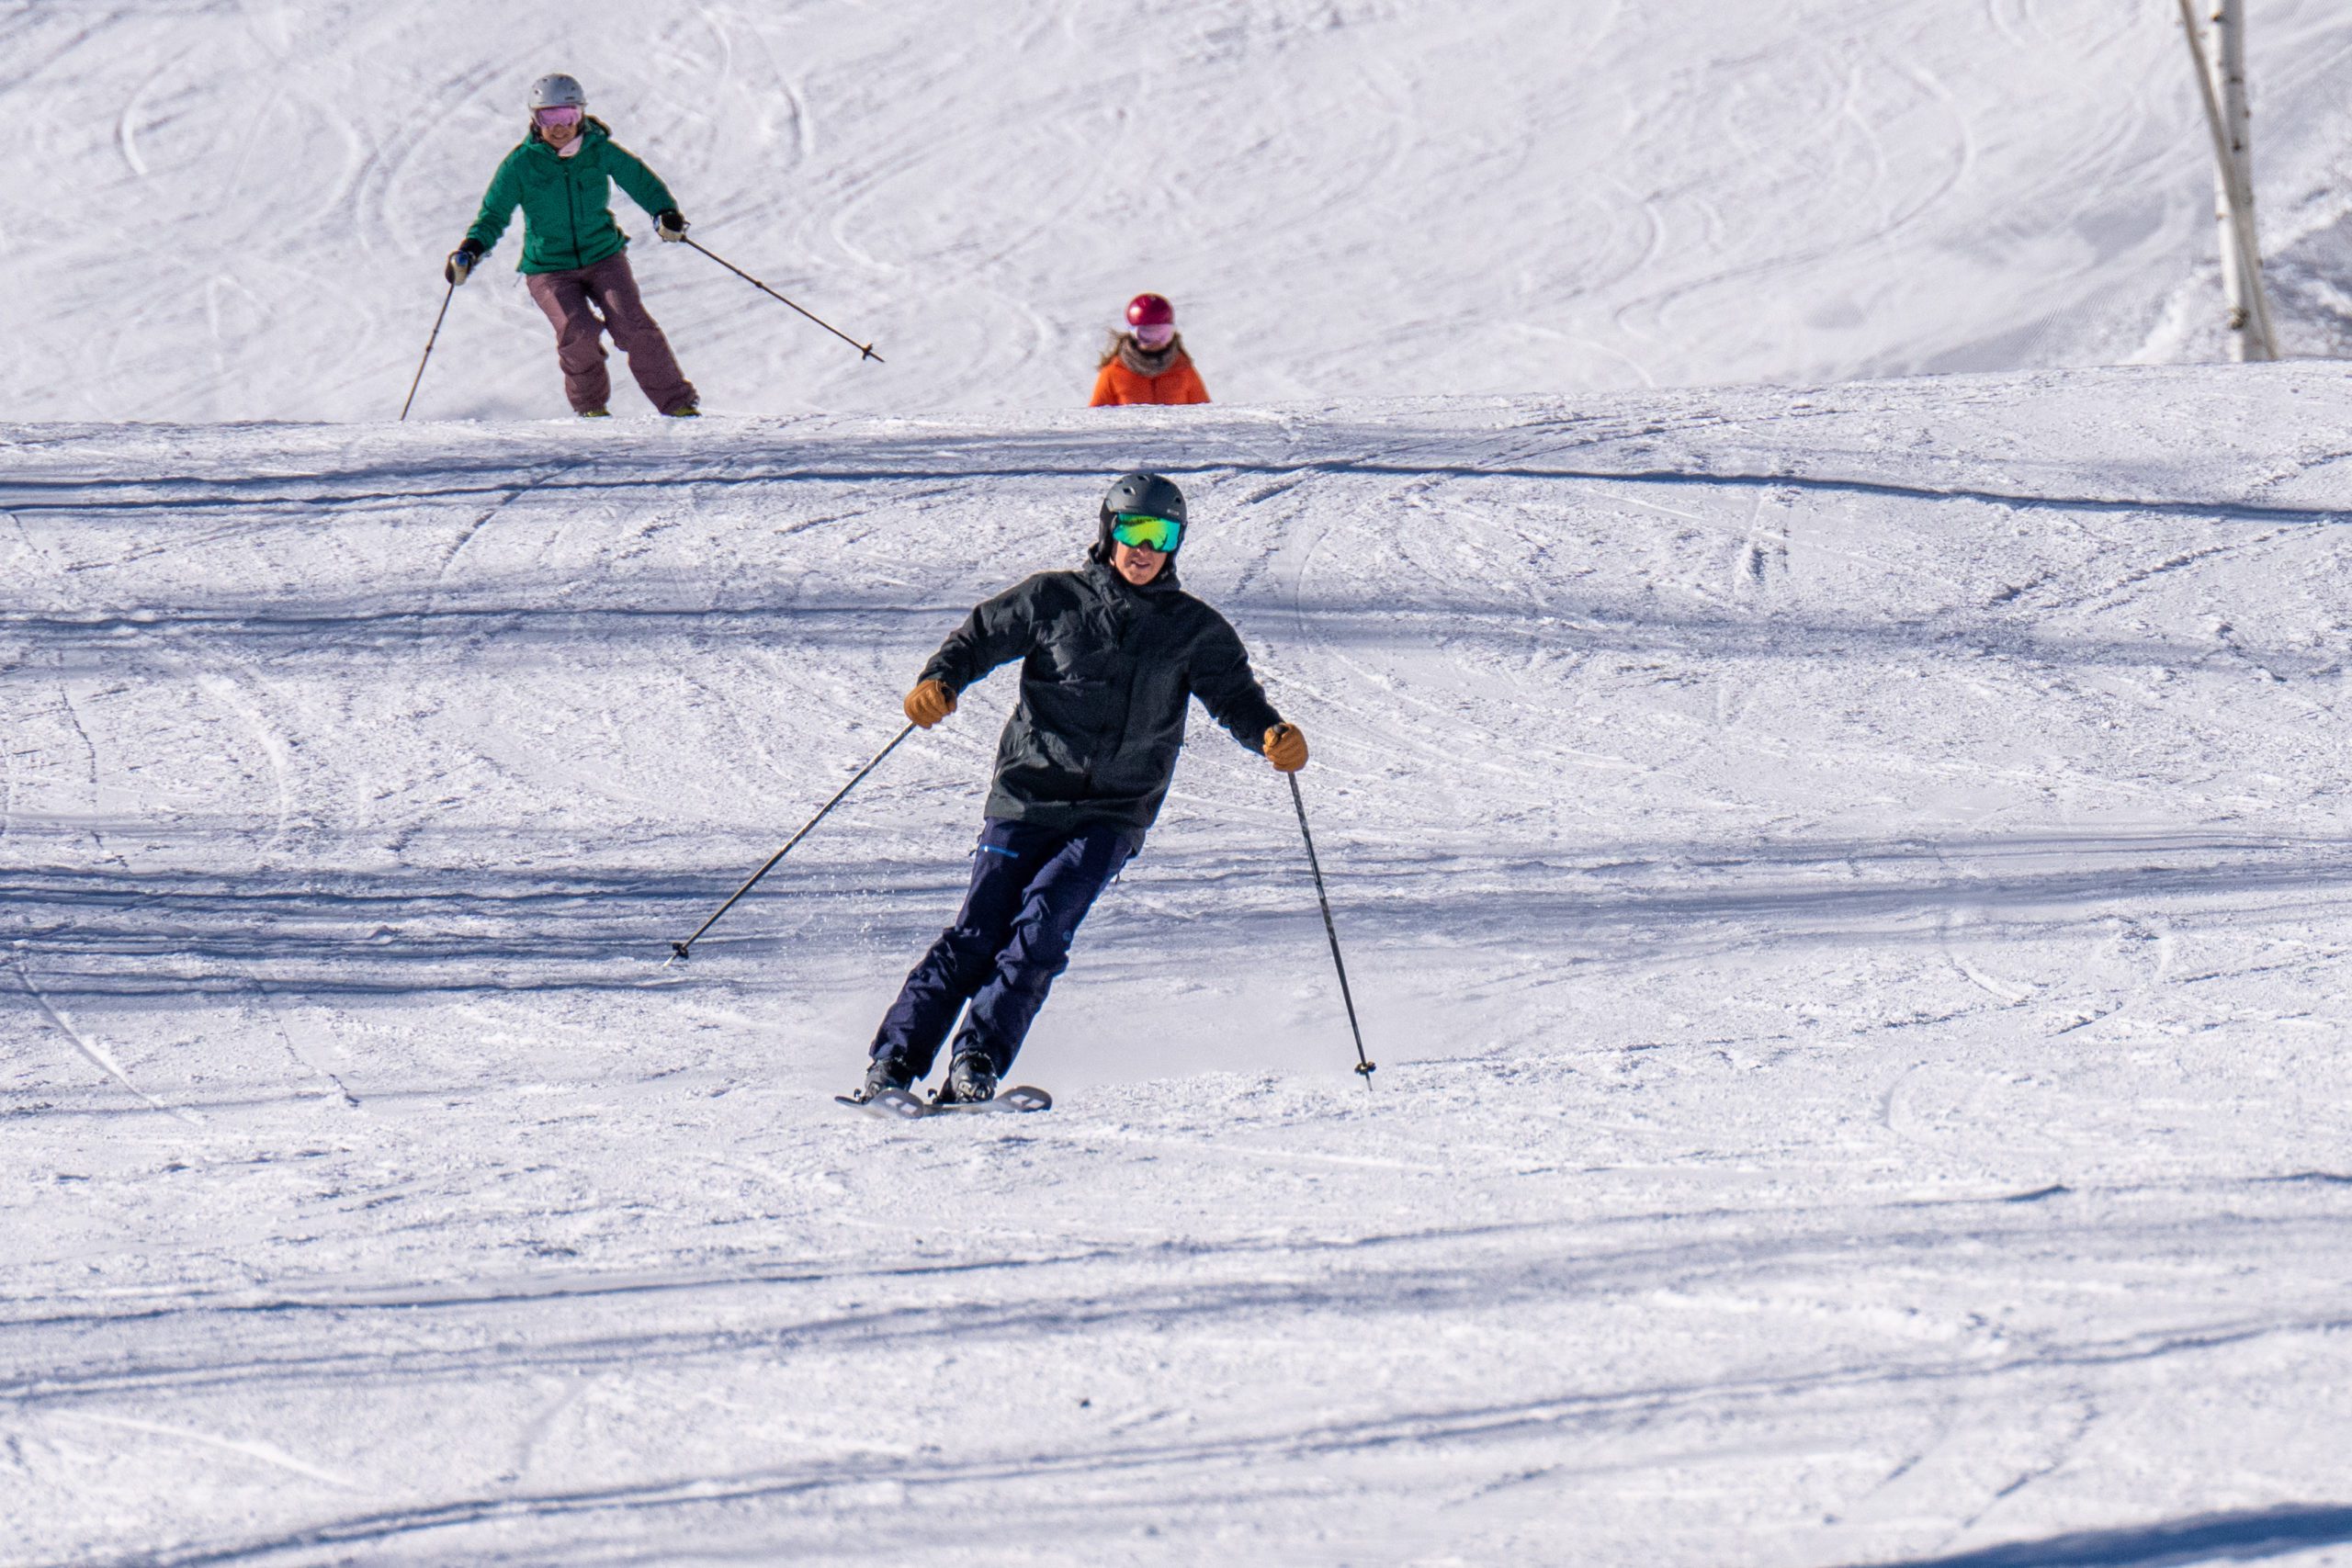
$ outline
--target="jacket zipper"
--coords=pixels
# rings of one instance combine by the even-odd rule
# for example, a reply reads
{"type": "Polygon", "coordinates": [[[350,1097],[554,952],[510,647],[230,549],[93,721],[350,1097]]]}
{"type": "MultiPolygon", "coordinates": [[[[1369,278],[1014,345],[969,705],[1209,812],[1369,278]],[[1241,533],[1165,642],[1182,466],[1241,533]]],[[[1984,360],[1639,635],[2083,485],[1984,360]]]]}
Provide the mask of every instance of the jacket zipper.
{"type": "MultiPolygon", "coordinates": [[[[576,267],[582,265],[582,252],[578,240],[577,195],[577,181],[572,176],[569,169],[565,168],[568,215],[571,224],[573,256],[572,265],[576,267]]],[[[566,161],[560,160],[560,165],[577,162],[578,154],[573,159],[566,161]]]]}

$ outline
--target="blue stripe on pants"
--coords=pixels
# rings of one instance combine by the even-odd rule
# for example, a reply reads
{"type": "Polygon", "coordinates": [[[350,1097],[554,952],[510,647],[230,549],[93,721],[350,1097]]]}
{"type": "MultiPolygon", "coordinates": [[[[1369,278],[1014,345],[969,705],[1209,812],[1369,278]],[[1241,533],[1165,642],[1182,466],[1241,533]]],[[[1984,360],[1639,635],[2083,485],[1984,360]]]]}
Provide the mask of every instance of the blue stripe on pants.
{"type": "Polygon", "coordinates": [[[893,1059],[912,1078],[926,1077],[960,1010],[965,1017],[953,1053],[984,1052],[999,1077],[1008,1071],[1054,980],[1067,968],[1072,939],[1091,905],[1140,846],[1142,834],[1129,828],[1103,827],[1071,832],[992,818],[983,829],[963,910],[910,976],[878,1031],[870,1054],[893,1059]]]}

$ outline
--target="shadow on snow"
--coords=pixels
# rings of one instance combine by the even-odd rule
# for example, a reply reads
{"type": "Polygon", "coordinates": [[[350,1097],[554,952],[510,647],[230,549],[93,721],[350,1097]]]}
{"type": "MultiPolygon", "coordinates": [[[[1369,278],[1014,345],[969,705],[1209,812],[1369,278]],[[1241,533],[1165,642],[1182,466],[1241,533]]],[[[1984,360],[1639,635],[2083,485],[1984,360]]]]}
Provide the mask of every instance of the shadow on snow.
{"type": "Polygon", "coordinates": [[[2209,1515],[2149,1526],[2080,1532],[1930,1558],[1874,1564],[1871,1568],[2185,1568],[2188,1565],[2227,1562],[2249,1562],[2352,1541],[2352,1506],[2327,1505],[2289,1505],[2267,1509],[2209,1515]]]}
{"type": "MultiPolygon", "coordinates": [[[[1965,909],[1977,940],[2029,935],[2189,900],[2211,913],[2317,919],[2352,886],[2352,840],[2158,832],[1864,841],[1631,844],[1593,852],[1406,855],[1384,846],[1336,844],[1326,855],[1335,907],[1352,939],[1389,949],[1528,948],[1588,959],[1657,955],[1661,946],[1758,949],[1936,942],[1950,913],[1965,909]]],[[[0,938],[44,995],[170,998],[267,983],[287,998],[485,989],[635,988],[741,880],[746,864],[733,861],[665,872],[602,868],[317,870],[221,874],[54,866],[0,871],[0,938]]],[[[770,964],[775,952],[861,953],[925,942],[951,915],[965,884],[962,840],[933,861],[869,861],[854,837],[782,868],[696,947],[696,977],[740,980],[729,957],[770,964]]],[[[1236,852],[1147,852],[1091,927],[1091,943],[1114,955],[1140,932],[1161,943],[1171,918],[1195,929],[1188,940],[1256,943],[1307,930],[1316,918],[1302,860],[1272,865],[1247,845],[1236,852]]]]}

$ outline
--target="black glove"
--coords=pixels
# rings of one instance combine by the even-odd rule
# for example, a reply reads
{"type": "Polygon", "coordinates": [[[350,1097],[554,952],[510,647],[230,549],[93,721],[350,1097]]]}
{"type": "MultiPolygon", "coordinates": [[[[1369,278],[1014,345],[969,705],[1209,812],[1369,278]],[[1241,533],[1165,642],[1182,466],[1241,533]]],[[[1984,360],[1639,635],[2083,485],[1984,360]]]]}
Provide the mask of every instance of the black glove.
{"type": "Polygon", "coordinates": [[[672,209],[656,215],[655,222],[657,237],[664,242],[674,243],[684,240],[688,223],[677,209],[672,209]]]}
{"type": "Polygon", "coordinates": [[[453,286],[466,281],[481,253],[481,246],[469,237],[455,251],[450,254],[445,265],[445,278],[453,286]]]}

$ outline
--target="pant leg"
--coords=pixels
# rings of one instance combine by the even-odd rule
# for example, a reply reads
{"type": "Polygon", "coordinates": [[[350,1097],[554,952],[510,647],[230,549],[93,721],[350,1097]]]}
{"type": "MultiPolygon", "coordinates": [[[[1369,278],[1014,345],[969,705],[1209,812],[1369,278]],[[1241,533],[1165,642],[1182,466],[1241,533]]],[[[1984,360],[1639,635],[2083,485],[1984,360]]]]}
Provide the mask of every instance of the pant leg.
{"type": "Polygon", "coordinates": [[[1074,934],[1097,897],[1139,847],[1139,836],[1128,829],[1090,829],[1072,837],[1029,880],[1008,939],[996,953],[991,969],[974,994],[955,1046],[955,1055],[983,1052],[1000,1077],[1010,1068],[1055,979],[1067,968],[1074,934]]]}
{"type": "Polygon", "coordinates": [[[696,389],[685,379],[664,333],[644,307],[625,251],[586,268],[586,281],[603,311],[614,343],[626,354],[631,373],[650,402],[664,414],[697,404],[696,389]]]}
{"type": "Polygon", "coordinates": [[[1017,822],[991,819],[983,829],[964,905],[957,918],[911,971],[879,1029],[869,1053],[874,1059],[890,1058],[911,1078],[927,1076],[959,1012],[994,972],[998,953],[1011,941],[1033,881],[1067,841],[1067,835],[1027,828],[1017,822]]]}
{"type": "Polygon", "coordinates": [[[611,389],[600,336],[604,327],[591,305],[583,268],[558,272],[528,275],[526,287],[557,331],[559,357],[568,400],[575,413],[605,408],[611,389]]]}

